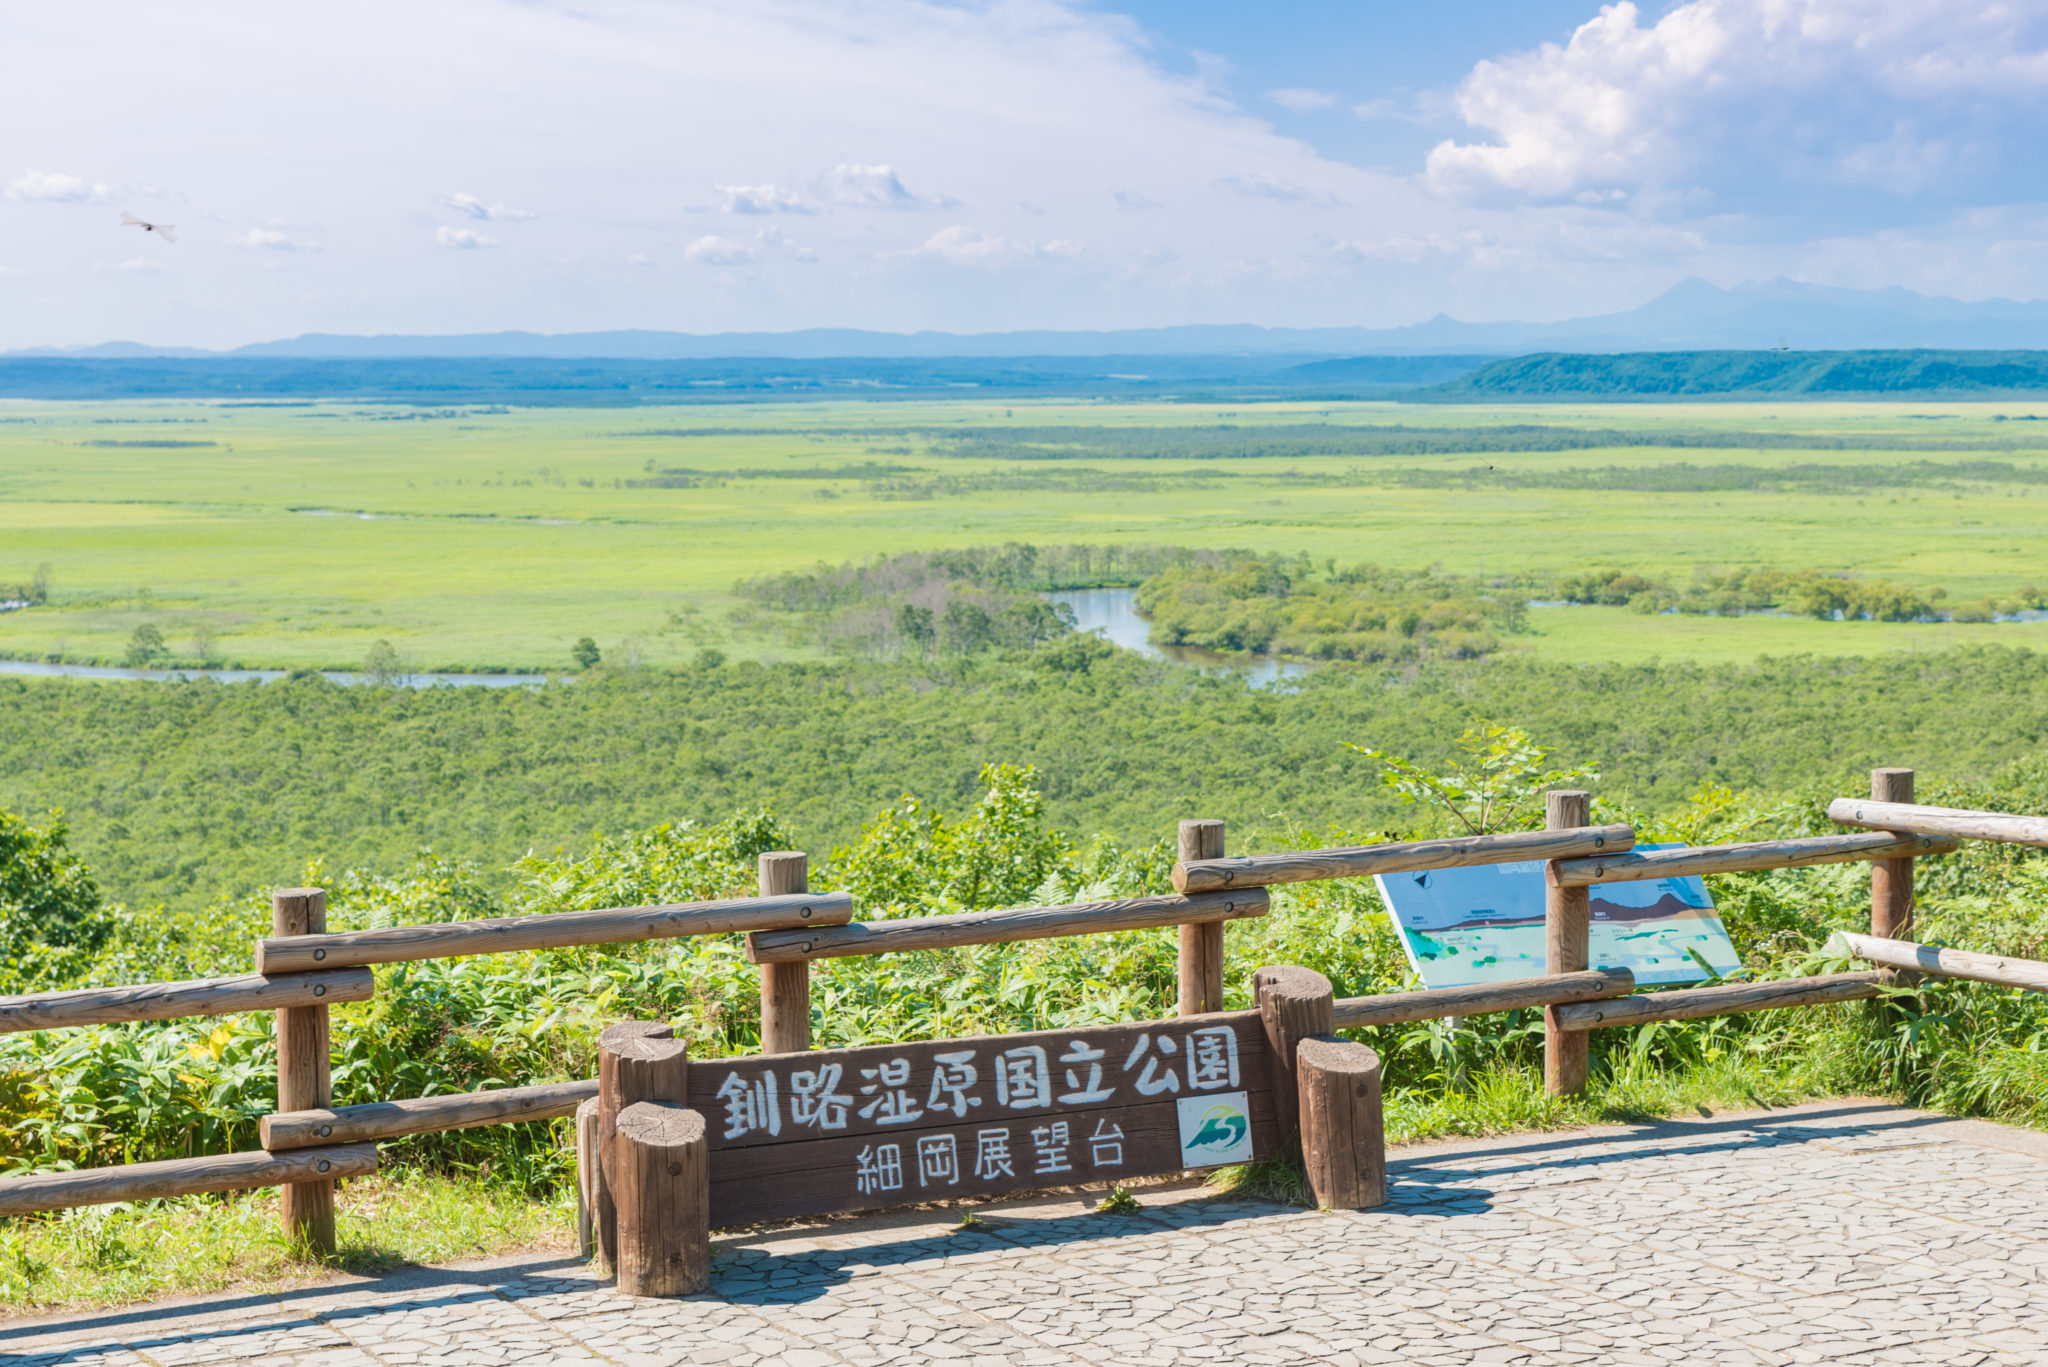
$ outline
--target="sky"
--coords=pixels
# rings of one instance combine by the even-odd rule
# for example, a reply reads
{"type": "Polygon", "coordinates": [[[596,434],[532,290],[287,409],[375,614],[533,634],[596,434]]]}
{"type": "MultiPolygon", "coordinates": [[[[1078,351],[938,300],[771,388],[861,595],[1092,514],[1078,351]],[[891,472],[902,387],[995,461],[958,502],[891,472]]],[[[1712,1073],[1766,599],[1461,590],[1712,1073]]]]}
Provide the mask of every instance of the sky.
{"type": "Polygon", "coordinates": [[[1444,313],[1471,321],[1567,318],[1633,307],[1690,275],[1725,285],[1780,276],[1838,287],[1898,287],[1965,298],[2048,298],[2048,0],[1702,0],[1601,6],[1588,0],[1233,0],[355,0],[343,7],[258,3],[0,2],[0,348],[129,340],[216,348],[305,333],[453,333],[478,331],[1121,328],[1193,323],[1396,326],[1444,313]],[[123,213],[174,227],[175,242],[122,223],[123,213]]]}

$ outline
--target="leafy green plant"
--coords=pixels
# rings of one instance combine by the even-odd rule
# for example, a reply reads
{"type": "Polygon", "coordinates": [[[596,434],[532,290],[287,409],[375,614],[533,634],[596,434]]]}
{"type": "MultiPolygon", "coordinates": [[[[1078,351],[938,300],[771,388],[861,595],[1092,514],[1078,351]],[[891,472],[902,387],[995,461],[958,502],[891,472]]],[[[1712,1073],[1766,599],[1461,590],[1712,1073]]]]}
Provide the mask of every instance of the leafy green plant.
{"type": "Polygon", "coordinates": [[[0,810],[0,962],[7,964],[6,977],[33,982],[62,971],[62,964],[97,949],[109,932],[109,918],[96,882],[83,861],[67,849],[68,829],[59,814],[53,814],[41,828],[0,810]]]}
{"type": "Polygon", "coordinates": [[[1095,1207],[1097,1213],[1127,1215],[1142,1213],[1143,1205],[1128,1188],[1119,1185],[1113,1187],[1109,1192],[1095,1207]]]}
{"type": "Polygon", "coordinates": [[[1406,802],[1431,806],[1449,814],[1471,835],[1541,824],[1534,803],[1546,789],[1596,781],[1600,775],[1589,765],[1546,768],[1553,749],[1536,744],[1525,730],[1486,722],[1466,730],[1454,745],[1463,757],[1453,759],[1450,769],[1437,774],[1386,751],[1345,741],[1342,745],[1382,765],[1382,782],[1406,802]]]}

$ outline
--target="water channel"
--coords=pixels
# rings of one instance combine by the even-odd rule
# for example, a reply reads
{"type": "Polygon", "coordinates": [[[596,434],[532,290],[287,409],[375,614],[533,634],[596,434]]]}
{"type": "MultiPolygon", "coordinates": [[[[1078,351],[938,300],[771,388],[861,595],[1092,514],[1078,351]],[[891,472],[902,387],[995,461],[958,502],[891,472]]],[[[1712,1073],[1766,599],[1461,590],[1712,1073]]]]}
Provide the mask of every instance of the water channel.
{"type": "Polygon", "coordinates": [[[1135,588],[1101,588],[1051,593],[1048,597],[1073,609],[1079,631],[1095,633],[1117,646],[1134,651],[1147,658],[1167,660],[1211,670],[1221,669],[1243,674],[1253,687],[1267,687],[1302,676],[1308,667],[1298,663],[1285,663],[1262,656],[1234,656],[1195,647],[1155,645],[1148,640],[1149,625],[1135,608],[1135,588]]]}

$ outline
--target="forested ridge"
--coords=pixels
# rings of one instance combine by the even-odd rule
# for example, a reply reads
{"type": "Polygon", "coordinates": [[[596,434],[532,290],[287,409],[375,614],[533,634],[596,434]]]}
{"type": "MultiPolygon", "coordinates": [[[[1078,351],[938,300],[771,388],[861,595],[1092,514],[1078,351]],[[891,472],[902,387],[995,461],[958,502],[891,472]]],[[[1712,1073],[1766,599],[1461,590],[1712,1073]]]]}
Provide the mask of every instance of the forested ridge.
{"type": "Polygon", "coordinates": [[[1858,660],[1767,659],[1748,666],[1559,666],[1512,657],[1379,668],[1324,666],[1284,693],[1120,653],[1089,639],[968,659],[618,671],[535,689],[343,687],[308,678],[267,685],[0,680],[0,807],[33,816],[59,808],[110,898],[194,905],[218,894],[295,881],[315,856],[339,868],[398,869],[424,844],[497,868],[529,851],[579,847],[591,835],[767,807],[788,823],[803,847],[824,852],[904,792],[959,805],[972,800],[985,762],[1036,764],[1050,821],[1064,829],[1150,842],[1191,814],[1228,818],[1235,843],[1286,822],[1395,830],[1412,821],[1344,740],[1430,759],[1480,717],[1522,727],[1603,774],[1603,793],[1668,810],[1708,782],[1762,795],[1853,790],[1874,764],[1912,765],[1934,782],[1980,777],[2038,751],[2048,730],[2048,657],[2020,649],[1979,648],[1858,660]]]}

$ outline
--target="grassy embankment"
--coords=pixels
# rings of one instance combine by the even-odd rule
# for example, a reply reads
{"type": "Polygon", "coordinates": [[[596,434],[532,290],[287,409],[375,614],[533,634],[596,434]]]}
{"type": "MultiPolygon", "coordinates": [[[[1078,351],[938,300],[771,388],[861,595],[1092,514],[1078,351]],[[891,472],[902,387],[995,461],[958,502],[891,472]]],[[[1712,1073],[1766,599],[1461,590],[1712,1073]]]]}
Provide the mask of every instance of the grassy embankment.
{"type": "MultiPolygon", "coordinates": [[[[0,657],[119,662],[137,625],[156,625],[174,661],[353,668],[376,640],[390,640],[416,668],[567,669],[570,643],[588,633],[612,656],[673,665],[712,645],[741,658],[793,658],[812,652],[747,617],[731,589],[739,578],[907,549],[1020,541],[1148,542],[1280,552],[1467,574],[1564,574],[1612,564],[1682,579],[1697,566],[1815,567],[1949,589],[1958,598],[2007,595],[2036,576],[2043,557],[2044,446],[2025,404],[1512,406],[839,403],[694,409],[469,411],[335,404],[276,407],[141,403],[7,405],[0,431],[0,584],[52,565],[50,605],[0,616],[0,657]],[[1545,430],[1568,431],[1567,450],[1527,450],[1545,430]]],[[[1779,618],[1638,618],[1618,607],[1539,611],[1521,646],[1544,660],[1741,660],[1783,651],[1844,655],[2048,640],[2042,624],[1816,624],[1779,618]]]]}

